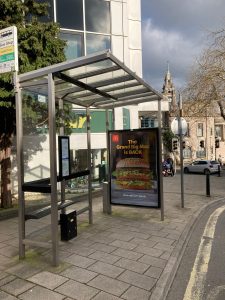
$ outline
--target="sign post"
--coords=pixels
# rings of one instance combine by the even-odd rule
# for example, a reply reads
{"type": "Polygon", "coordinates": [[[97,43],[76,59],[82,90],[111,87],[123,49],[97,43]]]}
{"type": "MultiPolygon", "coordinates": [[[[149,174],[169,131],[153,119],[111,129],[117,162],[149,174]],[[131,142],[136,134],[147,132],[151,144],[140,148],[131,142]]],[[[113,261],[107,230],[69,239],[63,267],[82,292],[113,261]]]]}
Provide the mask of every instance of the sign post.
{"type": "Polygon", "coordinates": [[[179,117],[174,118],[174,119],[171,124],[171,129],[173,133],[179,137],[180,143],[180,163],[181,181],[181,207],[184,208],[184,187],[183,168],[183,137],[187,132],[187,123],[185,119],[183,118],[182,101],[182,97],[180,93],[179,96],[179,117]]]}
{"type": "Polygon", "coordinates": [[[18,55],[17,34],[17,29],[15,26],[11,26],[4,29],[0,30],[0,73],[5,73],[14,71],[18,71],[18,55]]]}
{"type": "Polygon", "coordinates": [[[181,181],[181,207],[184,208],[184,183],[183,166],[183,136],[186,132],[187,131],[187,127],[186,125],[186,130],[183,130],[182,125],[182,112],[183,114],[182,107],[182,97],[180,93],[179,96],[179,107],[180,111],[179,122],[179,128],[180,146],[180,163],[181,181]]]}

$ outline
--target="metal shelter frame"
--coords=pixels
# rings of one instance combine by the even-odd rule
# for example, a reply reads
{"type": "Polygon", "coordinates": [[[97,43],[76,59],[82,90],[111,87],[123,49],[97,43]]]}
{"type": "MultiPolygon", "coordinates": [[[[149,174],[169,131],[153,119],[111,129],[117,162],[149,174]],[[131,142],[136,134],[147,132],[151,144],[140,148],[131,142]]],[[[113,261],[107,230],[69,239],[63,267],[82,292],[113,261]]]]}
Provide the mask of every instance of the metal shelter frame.
{"type": "MultiPolygon", "coordinates": [[[[17,147],[18,179],[19,219],[19,258],[25,258],[25,245],[39,245],[46,246],[45,243],[37,242],[26,239],[25,234],[25,220],[24,179],[23,144],[22,96],[22,89],[47,96],[48,100],[49,136],[50,164],[50,185],[49,185],[51,197],[51,227],[52,261],[53,265],[57,266],[59,262],[58,212],[57,201],[57,166],[56,143],[56,131],[55,116],[56,102],[58,101],[61,108],[63,107],[63,100],[86,108],[87,116],[87,139],[88,161],[88,169],[91,170],[90,114],[90,108],[96,108],[108,110],[129,105],[136,105],[143,102],[158,101],[158,113],[159,135],[161,141],[161,102],[163,95],[155,90],[142,79],[133,72],[107,50],[102,52],[57,64],[19,75],[15,72],[14,77],[14,82],[16,97],[17,147]]],[[[92,223],[92,208],[91,179],[89,174],[88,210],[89,212],[89,223],[92,223]]],[[[159,174],[160,178],[161,220],[164,219],[163,188],[162,181],[162,175],[159,174]]],[[[160,143],[159,156],[159,161],[162,161],[161,143],[160,143]]]]}

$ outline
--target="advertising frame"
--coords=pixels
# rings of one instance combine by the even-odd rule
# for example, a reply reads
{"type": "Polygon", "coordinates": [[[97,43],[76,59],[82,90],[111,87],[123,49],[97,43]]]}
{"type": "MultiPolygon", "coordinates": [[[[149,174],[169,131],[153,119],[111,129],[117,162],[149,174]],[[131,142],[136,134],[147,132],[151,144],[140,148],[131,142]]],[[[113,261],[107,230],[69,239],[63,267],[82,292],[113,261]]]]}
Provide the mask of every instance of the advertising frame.
{"type": "Polygon", "coordinates": [[[59,160],[59,178],[62,179],[70,175],[71,174],[70,157],[70,143],[69,136],[58,136],[58,142],[59,160]]]}
{"type": "Polygon", "coordinates": [[[124,130],[112,130],[108,131],[109,166],[109,190],[110,204],[115,205],[125,205],[161,209],[161,203],[160,169],[159,140],[159,128],[140,128],[142,129],[124,130]]]}

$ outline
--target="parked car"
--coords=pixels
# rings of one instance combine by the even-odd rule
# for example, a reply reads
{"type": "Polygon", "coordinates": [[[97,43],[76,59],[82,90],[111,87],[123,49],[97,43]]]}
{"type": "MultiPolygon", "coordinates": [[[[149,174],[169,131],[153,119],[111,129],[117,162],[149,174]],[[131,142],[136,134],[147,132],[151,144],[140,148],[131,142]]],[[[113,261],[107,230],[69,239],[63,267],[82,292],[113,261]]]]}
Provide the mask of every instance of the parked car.
{"type": "Polygon", "coordinates": [[[218,161],[214,160],[197,160],[186,166],[184,168],[184,173],[200,173],[207,174],[216,173],[219,171],[220,165],[218,161]]]}

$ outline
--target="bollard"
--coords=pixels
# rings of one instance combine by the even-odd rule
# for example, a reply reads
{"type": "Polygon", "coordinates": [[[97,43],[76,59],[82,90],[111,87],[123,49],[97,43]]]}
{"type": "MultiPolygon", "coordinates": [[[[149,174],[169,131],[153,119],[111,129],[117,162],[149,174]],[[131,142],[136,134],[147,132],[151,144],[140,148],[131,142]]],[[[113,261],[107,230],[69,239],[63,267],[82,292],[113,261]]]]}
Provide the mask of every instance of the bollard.
{"type": "Polygon", "coordinates": [[[103,182],[103,212],[109,214],[111,214],[111,206],[110,202],[109,187],[109,183],[107,182],[103,182]]]}
{"type": "Polygon", "coordinates": [[[222,166],[218,165],[218,177],[222,176],[221,175],[221,167],[222,166]]]}
{"type": "Polygon", "coordinates": [[[209,197],[210,197],[210,174],[206,174],[206,196],[209,197]]]}

